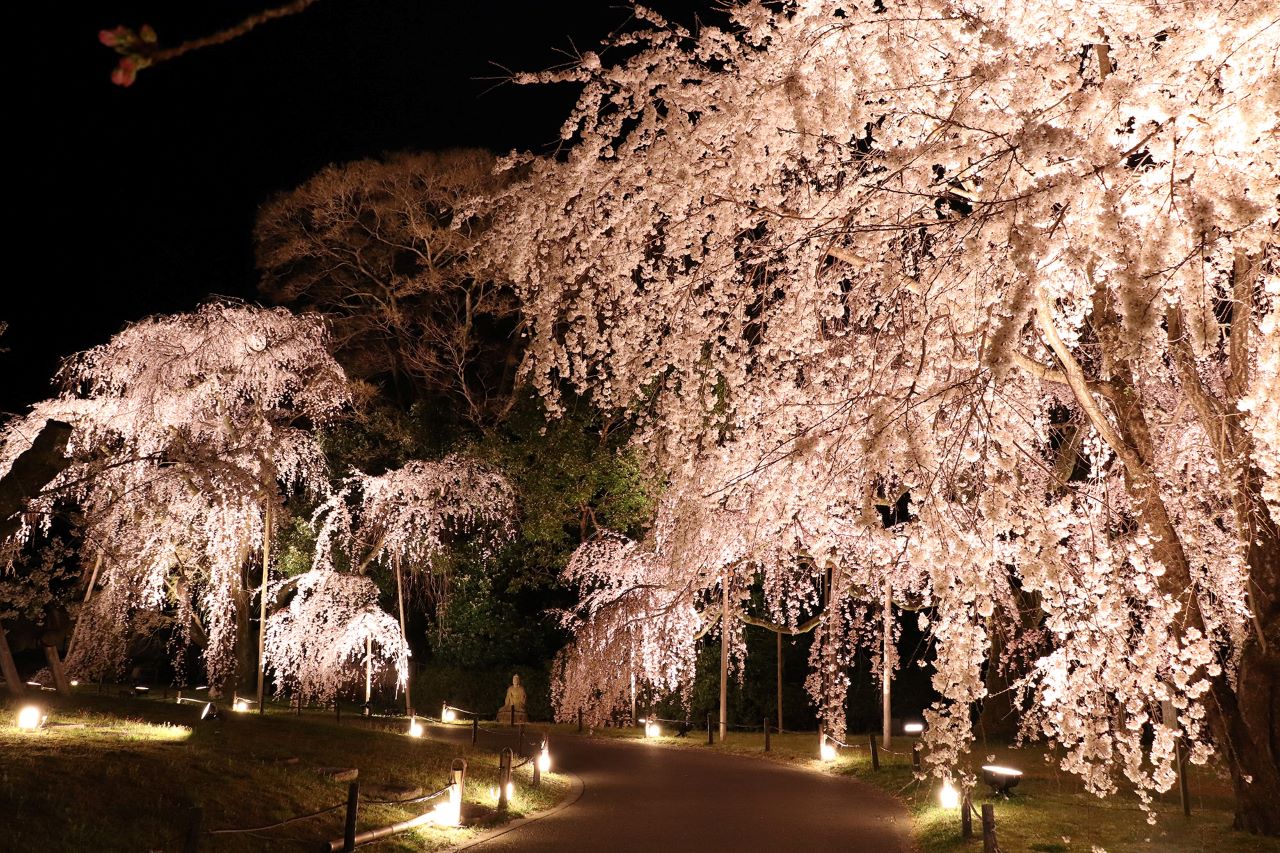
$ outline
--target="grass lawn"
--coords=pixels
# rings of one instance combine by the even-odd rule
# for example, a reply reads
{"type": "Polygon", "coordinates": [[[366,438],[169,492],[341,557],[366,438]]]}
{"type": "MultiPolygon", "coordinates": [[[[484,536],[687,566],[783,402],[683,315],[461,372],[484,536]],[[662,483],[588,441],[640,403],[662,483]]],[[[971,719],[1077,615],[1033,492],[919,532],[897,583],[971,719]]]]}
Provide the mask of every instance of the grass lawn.
{"type": "MultiPolygon", "coordinates": [[[[1000,763],[1025,771],[1011,798],[991,798],[985,785],[974,791],[974,807],[980,810],[982,802],[994,803],[999,845],[1003,852],[1034,851],[1041,853],[1091,853],[1096,847],[1111,853],[1280,853],[1280,840],[1260,838],[1233,830],[1231,784],[1211,767],[1189,767],[1192,818],[1182,814],[1176,788],[1157,800],[1157,824],[1149,826],[1134,797],[1117,795],[1102,800],[1084,791],[1075,777],[1060,770],[1043,748],[1032,747],[1021,749],[993,745],[985,749],[976,744],[971,770],[985,763],[1000,763]]],[[[772,734],[770,753],[763,753],[763,733],[730,731],[724,743],[708,748],[705,728],[695,728],[684,737],[657,737],[659,743],[686,748],[714,749],[800,765],[821,772],[852,776],[897,795],[913,814],[915,836],[922,853],[950,853],[982,850],[980,818],[974,817],[975,837],[967,842],[960,838],[959,809],[943,809],[938,803],[938,786],[932,782],[916,782],[911,771],[911,738],[899,737],[892,740],[892,753],[880,752],[881,771],[872,771],[866,735],[851,739],[859,748],[842,750],[834,762],[817,761],[817,734],[812,732],[772,734]]],[[[608,728],[595,731],[596,737],[641,738],[643,733],[637,728],[608,728]]],[[[576,725],[555,726],[561,736],[576,734],[576,725]]]]}
{"type": "MultiPolygon", "coordinates": [[[[50,692],[27,698],[47,705],[51,725],[32,733],[16,728],[18,701],[0,704],[0,850],[81,851],[180,851],[193,805],[203,808],[205,830],[259,827],[343,803],[338,811],[259,833],[204,835],[201,851],[318,850],[324,840],[341,837],[348,784],[327,779],[320,768],[358,768],[362,799],[358,829],[372,828],[421,815],[430,805],[365,805],[370,785],[420,787],[425,795],[445,786],[452,759],[467,758],[465,828],[423,827],[368,846],[379,851],[428,850],[451,846],[496,823],[497,755],[473,747],[407,737],[403,721],[383,724],[344,714],[340,725],[330,713],[291,714],[283,708],[270,708],[267,714],[222,712],[218,720],[199,722],[201,706],[168,701],[97,696],[95,688],[84,688],[72,699],[60,700],[50,692]]],[[[553,806],[567,791],[566,779],[550,773],[537,790],[530,786],[531,766],[518,769],[511,817],[553,806]]]]}

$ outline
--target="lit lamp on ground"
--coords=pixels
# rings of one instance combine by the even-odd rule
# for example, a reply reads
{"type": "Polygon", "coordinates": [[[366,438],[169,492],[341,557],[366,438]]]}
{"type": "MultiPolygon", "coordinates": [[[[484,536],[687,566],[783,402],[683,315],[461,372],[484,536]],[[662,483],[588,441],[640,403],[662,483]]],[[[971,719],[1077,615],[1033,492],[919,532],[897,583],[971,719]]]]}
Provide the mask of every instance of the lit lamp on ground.
{"type": "Polygon", "coordinates": [[[823,761],[832,761],[836,759],[837,755],[837,750],[835,745],[823,734],[820,743],[820,759],[823,761]]]}
{"type": "Polygon", "coordinates": [[[408,731],[409,736],[417,738],[422,737],[424,730],[422,724],[417,721],[415,717],[411,719],[408,731]]]}
{"type": "Polygon", "coordinates": [[[442,705],[441,722],[450,723],[456,720],[456,712],[446,704],[442,705]]]}
{"type": "Polygon", "coordinates": [[[33,705],[27,705],[20,709],[17,716],[17,725],[19,729],[33,731],[43,726],[47,720],[47,716],[40,707],[33,705]]]}
{"type": "Polygon", "coordinates": [[[235,697],[233,703],[232,710],[241,713],[246,712],[250,710],[250,704],[251,700],[244,699],[239,697],[235,697]]]}
{"type": "Polygon", "coordinates": [[[918,736],[923,733],[924,727],[922,723],[916,722],[909,722],[903,725],[904,734],[914,736],[918,736]]]}
{"type": "Polygon", "coordinates": [[[983,765],[982,770],[983,782],[991,787],[995,794],[1007,797],[1011,789],[1017,785],[1022,775],[1022,771],[1010,767],[998,765],[983,765]]]}
{"type": "Polygon", "coordinates": [[[960,797],[959,792],[952,783],[950,779],[945,779],[939,793],[939,797],[940,805],[946,809],[953,809],[959,807],[960,797]]]}
{"type": "Polygon", "coordinates": [[[549,773],[551,766],[551,760],[549,752],[549,748],[544,742],[537,759],[537,766],[540,774],[544,774],[549,773]]]}
{"type": "Polygon", "coordinates": [[[645,737],[659,737],[661,734],[661,730],[657,721],[651,719],[644,722],[645,737]]]}

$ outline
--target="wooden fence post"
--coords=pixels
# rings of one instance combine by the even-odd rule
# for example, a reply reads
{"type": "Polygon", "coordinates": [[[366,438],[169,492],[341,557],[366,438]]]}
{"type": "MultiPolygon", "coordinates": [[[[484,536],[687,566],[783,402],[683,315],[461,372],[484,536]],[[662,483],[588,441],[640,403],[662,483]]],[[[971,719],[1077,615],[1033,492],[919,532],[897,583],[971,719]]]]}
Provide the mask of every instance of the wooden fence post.
{"type": "Polygon", "coordinates": [[[988,803],[983,803],[982,809],[983,847],[984,853],[999,853],[997,843],[995,826],[994,809],[992,804],[988,803]]]}
{"type": "Polygon", "coordinates": [[[577,730],[580,735],[583,731],[583,712],[581,708],[577,712],[577,730]]]}
{"type": "Polygon", "coordinates": [[[767,717],[763,719],[764,742],[764,752],[769,752],[771,747],[770,740],[770,721],[767,717]]]}
{"type": "Polygon", "coordinates": [[[708,712],[706,717],[707,739],[707,745],[714,745],[712,726],[712,716],[710,712],[708,712]]]}
{"type": "Polygon", "coordinates": [[[511,748],[503,748],[500,754],[500,762],[498,779],[499,783],[499,795],[498,808],[499,812],[505,812],[509,807],[508,792],[508,786],[511,780],[511,770],[513,754],[511,748]]]}
{"type": "Polygon", "coordinates": [[[478,742],[478,716],[473,715],[472,724],[472,745],[476,745],[478,742]]]}
{"type": "Polygon", "coordinates": [[[880,764],[878,747],[875,735],[876,734],[872,733],[869,736],[870,751],[871,757],[872,769],[876,771],[880,770],[880,764]]]}
{"type": "Polygon", "coordinates": [[[197,853],[202,833],[203,811],[202,807],[194,807],[191,811],[183,847],[183,853],[197,853]]]}
{"type": "Polygon", "coordinates": [[[971,796],[969,791],[965,789],[961,802],[961,834],[963,839],[967,839],[971,838],[973,833],[972,820],[972,811],[971,796]]]}
{"type": "Polygon", "coordinates": [[[544,739],[539,746],[536,754],[533,759],[533,774],[532,783],[535,788],[540,787],[541,779],[541,756],[542,750],[546,748],[546,742],[544,739]]]}
{"type": "Polygon", "coordinates": [[[348,797],[345,821],[343,849],[344,853],[349,853],[355,849],[355,841],[357,817],[359,800],[359,781],[352,781],[349,786],[348,797]]]}

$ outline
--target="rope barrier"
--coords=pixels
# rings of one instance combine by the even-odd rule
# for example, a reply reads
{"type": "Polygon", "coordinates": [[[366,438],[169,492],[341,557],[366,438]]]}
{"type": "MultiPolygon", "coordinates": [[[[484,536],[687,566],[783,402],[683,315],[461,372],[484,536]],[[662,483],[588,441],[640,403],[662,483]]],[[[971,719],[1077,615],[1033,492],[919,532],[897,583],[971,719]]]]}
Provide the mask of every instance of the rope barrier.
{"type": "Polygon", "coordinates": [[[412,798],[399,800],[388,800],[367,798],[363,801],[368,804],[389,805],[405,805],[422,802],[438,797],[447,792],[454,786],[451,783],[432,793],[412,798]]]}
{"type": "Polygon", "coordinates": [[[277,823],[251,828],[233,828],[213,830],[209,830],[207,834],[212,835],[220,835],[254,833],[283,827],[293,823],[314,818],[337,810],[346,808],[346,802],[308,814],[294,817],[277,823]]]}

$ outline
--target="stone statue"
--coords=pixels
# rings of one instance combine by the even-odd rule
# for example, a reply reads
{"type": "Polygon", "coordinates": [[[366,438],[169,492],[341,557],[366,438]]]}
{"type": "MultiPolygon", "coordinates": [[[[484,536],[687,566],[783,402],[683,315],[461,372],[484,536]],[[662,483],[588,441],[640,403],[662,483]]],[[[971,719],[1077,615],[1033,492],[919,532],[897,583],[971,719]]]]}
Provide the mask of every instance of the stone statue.
{"type": "Polygon", "coordinates": [[[527,696],[525,689],[521,686],[519,675],[513,675],[512,683],[507,689],[503,706],[498,710],[496,717],[498,722],[513,725],[526,723],[528,719],[526,710],[527,696]]]}

